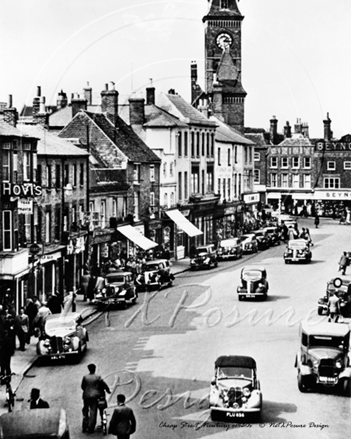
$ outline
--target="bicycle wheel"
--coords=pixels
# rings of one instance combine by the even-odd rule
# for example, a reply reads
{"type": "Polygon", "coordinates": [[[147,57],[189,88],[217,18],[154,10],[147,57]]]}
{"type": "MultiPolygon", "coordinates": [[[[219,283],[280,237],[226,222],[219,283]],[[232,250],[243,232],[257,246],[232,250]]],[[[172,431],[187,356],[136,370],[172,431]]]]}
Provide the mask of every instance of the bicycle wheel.
{"type": "Polygon", "coordinates": [[[105,411],[104,410],[102,421],[102,431],[104,435],[107,435],[107,416],[105,411]]]}

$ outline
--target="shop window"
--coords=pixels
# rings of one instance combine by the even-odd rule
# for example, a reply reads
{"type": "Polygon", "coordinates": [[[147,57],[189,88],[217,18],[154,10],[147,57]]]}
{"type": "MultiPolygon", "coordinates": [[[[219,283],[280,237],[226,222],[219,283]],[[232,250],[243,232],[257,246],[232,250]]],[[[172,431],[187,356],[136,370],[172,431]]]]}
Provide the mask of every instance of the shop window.
{"type": "Polygon", "coordinates": [[[324,188],[327,189],[339,189],[340,187],[340,178],[336,177],[328,177],[324,178],[324,188]]]}

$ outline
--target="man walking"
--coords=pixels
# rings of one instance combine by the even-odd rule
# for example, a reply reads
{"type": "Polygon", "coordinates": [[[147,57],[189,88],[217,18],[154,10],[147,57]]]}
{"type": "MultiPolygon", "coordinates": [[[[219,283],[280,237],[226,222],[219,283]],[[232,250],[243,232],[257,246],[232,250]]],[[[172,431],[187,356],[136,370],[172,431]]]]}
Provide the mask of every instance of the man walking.
{"type": "Polygon", "coordinates": [[[339,264],[339,271],[343,272],[342,273],[342,275],[345,275],[346,269],[346,268],[348,265],[349,262],[346,251],[345,253],[344,251],[340,259],[339,264]]]}
{"type": "Polygon", "coordinates": [[[129,439],[131,434],[135,433],[136,427],[136,422],[134,414],[132,409],[125,405],[125,396],[122,394],[117,394],[117,407],[114,411],[110,422],[109,429],[109,434],[117,435],[117,439],[129,439]]]}
{"type": "Polygon", "coordinates": [[[329,315],[328,322],[338,322],[338,321],[340,314],[340,300],[338,296],[336,291],[334,291],[330,296],[328,302],[328,313],[329,315]]]}
{"type": "Polygon", "coordinates": [[[95,364],[89,364],[88,366],[89,374],[85,375],[82,380],[81,387],[83,391],[83,401],[84,403],[82,411],[83,415],[83,432],[93,433],[95,428],[97,415],[98,403],[98,399],[100,395],[100,383],[102,380],[101,376],[95,374],[96,370],[95,364]]]}
{"type": "Polygon", "coordinates": [[[40,398],[40,390],[36,388],[34,388],[31,390],[30,401],[30,409],[45,408],[49,408],[49,403],[40,398]]]}

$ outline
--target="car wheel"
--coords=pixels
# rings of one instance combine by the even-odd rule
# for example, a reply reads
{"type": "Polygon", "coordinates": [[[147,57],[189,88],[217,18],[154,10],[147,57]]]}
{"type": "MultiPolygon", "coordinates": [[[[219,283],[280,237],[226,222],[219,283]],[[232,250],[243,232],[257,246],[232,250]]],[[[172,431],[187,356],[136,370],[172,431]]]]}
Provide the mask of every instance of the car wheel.
{"type": "Polygon", "coordinates": [[[317,313],[319,314],[317,315],[321,315],[319,316],[323,315],[323,307],[318,307],[317,313]]]}
{"type": "Polygon", "coordinates": [[[219,416],[218,411],[214,410],[211,410],[210,415],[212,421],[217,421],[219,420],[219,416]]]}
{"type": "Polygon", "coordinates": [[[242,295],[238,295],[238,299],[239,301],[243,301],[244,296],[242,295]]]}
{"type": "Polygon", "coordinates": [[[344,379],[342,383],[342,394],[348,397],[351,397],[351,379],[344,379]]]}
{"type": "Polygon", "coordinates": [[[306,380],[307,379],[303,377],[299,371],[298,376],[298,387],[299,391],[304,393],[307,392],[306,380]]]}

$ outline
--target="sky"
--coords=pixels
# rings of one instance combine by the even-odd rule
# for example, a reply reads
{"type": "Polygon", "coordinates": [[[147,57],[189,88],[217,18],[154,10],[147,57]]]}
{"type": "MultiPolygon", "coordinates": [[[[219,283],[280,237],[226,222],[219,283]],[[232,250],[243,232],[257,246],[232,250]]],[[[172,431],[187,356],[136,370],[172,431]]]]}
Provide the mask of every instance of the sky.
{"type": "MultiPolygon", "coordinates": [[[[190,63],[195,60],[198,65],[199,83],[204,89],[204,28],[202,17],[208,12],[208,0],[69,0],[0,0],[0,56],[1,62],[0,85],[0,102],[7,102],[9,93],[13,95],[13,104],[19,111],[25,103],[30,106],[39,85],[47,104],[55,104],[58,92],[63,89],[70,97],[73,92],[81,94],[88,81],[93,90],[93,101],[98,105],[105,84],[113,81],[120,94],[120,103],[126,102],[129,95],[145,96],[145,88],[152,84],[158,92],[166,92],[172,88],[184,98],[190,101],[190,63]]],[[[293,127],[298,119],[309,124],[311,138],[323,137],[323,122],[328,112],[332,123],[332,129],[336,138],[351,132],[351,63],[350,59],[351,31],[351,0],[239,0],[238,5],[244,18],[242,29],[242,82],[247,93],[245,108],[245,126],[269,129],[269,121],[274,115],[278,120],[278,131],[282,132],[287,120],[293,127]]]]}

